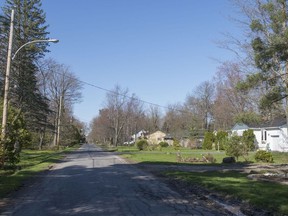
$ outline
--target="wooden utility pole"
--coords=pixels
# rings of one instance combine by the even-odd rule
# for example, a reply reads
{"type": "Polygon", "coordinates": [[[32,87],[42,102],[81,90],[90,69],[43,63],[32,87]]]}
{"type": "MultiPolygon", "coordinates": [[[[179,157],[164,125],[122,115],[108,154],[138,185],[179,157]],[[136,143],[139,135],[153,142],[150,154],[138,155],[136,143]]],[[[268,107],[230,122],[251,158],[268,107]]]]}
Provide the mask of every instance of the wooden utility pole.
{"type": "Polygon", "coordinates": [[[57,127],[57,139],[56,146],[57,144],[57,149],[59,149],[60,139],[60,129],[61,129],[60,127],[61,123],[62,107],[63,100],[63,96],[61,94],[59,104],[58,118],[57,127]]]}
{"type": "Polygon", "coordinates": [[[7,127],[8,107],[8,102],[9,84],[10,74],[11,64],[12,48],[13,40],[14,22],[14,9],[12,9],[11,14],[10,31],[8,48],[7,63],[5,78],[4,97],[3,102],[3,106],[2,125],[2,130],[1,137],[3,141],[6,137],[7,127]]]}

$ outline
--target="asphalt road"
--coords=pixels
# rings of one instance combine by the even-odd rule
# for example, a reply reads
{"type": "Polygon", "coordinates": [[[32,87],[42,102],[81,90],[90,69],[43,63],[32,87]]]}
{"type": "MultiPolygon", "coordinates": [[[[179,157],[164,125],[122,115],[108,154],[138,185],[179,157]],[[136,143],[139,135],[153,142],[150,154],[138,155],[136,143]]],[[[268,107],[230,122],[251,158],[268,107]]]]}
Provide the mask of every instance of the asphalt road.
{"type": "Polygon", "coordinates": [[[57,164],[53,169],[43,176],[39,177],[35,182],[28,187],[23,188],[14,198],[13,203],[0,215],[13,215],[30,216],[39,215],[43,216],[54,215],[123,215],[148,215],[163,215],[167,216],[172,215],[222,215],[220,210],[210,209],[206,206],[199,205],[186,199],[153,176],[127,163],[122,159],[113,153],[105,152],[91,144],[85,144],[78,150],[72,153],[68,154],[66,159],[61,163],[57,164]]]}

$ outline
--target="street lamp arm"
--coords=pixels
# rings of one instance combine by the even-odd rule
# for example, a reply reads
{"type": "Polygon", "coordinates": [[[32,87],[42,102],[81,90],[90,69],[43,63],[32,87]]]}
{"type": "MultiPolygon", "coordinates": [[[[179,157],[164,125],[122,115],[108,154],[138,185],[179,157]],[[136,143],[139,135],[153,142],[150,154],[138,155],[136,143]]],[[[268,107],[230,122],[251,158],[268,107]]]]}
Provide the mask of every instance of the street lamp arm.
{"type": "Polygon", "coordinates": [[[24,47],[30,44],[37,43],[46,42],[50,42],[57,43],[60,41],[57,39],[45,39],[41,40],[38,40],[30,41],[24,44],[19,48],[18,49],[15,53],[12,58],[13,61],[19,51],[24,47]]]}

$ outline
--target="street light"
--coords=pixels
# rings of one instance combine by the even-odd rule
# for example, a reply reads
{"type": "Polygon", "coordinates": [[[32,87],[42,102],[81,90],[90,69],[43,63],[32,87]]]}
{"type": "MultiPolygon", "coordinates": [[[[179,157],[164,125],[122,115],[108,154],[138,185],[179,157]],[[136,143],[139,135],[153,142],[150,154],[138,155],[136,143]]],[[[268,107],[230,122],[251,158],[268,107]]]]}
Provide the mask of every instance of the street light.
{"type": "Polygon", "coordinates": [[[49,42],[56,43],[60,41],[56,39],[46,39],[34,40],[26,43],[21,46],[15,53],[11,59],[12,53],[13,34],[14,26],[14,9],[12,9],[11,14],[10,32],[9,37],[8,51],[7,62],[6,73],[5,77],[5,81],[4,85],[5,85],[4,91],[3,106],[2,125],[2,131],[1,136],[2,140],[4,140],[6,136],[7,117],[8,109],[8,102],[9,82],[9,78],[10,74],[11,62],[16,56],[19,51],[24,47],[31,44],[36,43],[49,42]]]}
{"type": "Polygon", "coordinates": [[[36,40],[28,42],[22,45],[15,53],[12,58],[12,62],[14,60],[18,52],[24,47],[30,44],[36,43],[47,42],[57,43],[60,41],[57,39],[44,39],[40,40],[36,40]]]}

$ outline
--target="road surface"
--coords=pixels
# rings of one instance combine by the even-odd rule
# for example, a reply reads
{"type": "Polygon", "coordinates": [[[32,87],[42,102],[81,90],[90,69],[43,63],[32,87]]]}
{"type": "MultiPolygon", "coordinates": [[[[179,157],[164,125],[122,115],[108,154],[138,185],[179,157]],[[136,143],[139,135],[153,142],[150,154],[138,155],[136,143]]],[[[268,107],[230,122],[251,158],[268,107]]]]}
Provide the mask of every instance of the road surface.
{"type": "Polygon", "coordinates": [[[121,215],[125,216],[132,215],[142,216],[163,215],[167,216],[172,215],[223,215],[223,210],[200,204],[197,202],[186,199],[150,174],[138,169],[134,166],[126,163],[123,159],[112,153],[102,151],[94,145],[90,144],[85,144],[78,150],[67,155],[66,159],[61,163],[57,164],[53,169],[43,176],[38,179],[28,187],[23,188],[15,197],[12,204],[2,211],[1,215],[5,216],[12,215],[30,216],[39,215],[43,216],[58,215],[121,215]]]}

